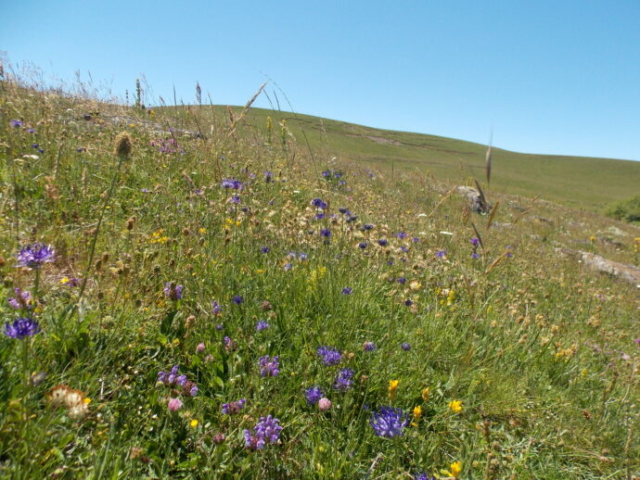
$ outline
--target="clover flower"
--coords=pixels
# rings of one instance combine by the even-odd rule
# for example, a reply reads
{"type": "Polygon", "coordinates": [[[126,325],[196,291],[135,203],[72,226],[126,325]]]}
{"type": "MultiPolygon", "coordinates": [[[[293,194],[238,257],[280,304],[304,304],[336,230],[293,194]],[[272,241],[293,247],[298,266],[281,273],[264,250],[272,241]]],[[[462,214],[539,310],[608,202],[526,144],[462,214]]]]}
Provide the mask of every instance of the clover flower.
{"type": "Polygon", "coordinates": [[[8,337],[14,339],[23,339],[34,335],[40,332],[40,327],[37,321],[30,318],[22,317],[17,319],[11,324],[7,321],[5,324],[4,334],[8,337]]]}
{"type": "Polygon", "coordinates": [[[408,423],[408,419],[405,413],[399,408],[395,409],[389,406],[381,407],[380,411],[373,413],[369,423],[377,436],[391,438],[401,436],[403,435],[403,431],[408,423]]]}
{"type": "Polygon", "coordinates": [[[41,267],[43,263],[52,262],[55,260],[55,250],[50,246],[39,243],[36,243],[24,246],[16,256],[18,260],[18,267],[27,267],[33,269],[37,269],[41,267]]]}
{"type": "Polygon", "coordinates": [[[279,420],[269,415],[266,417],[261,417],[259,421],[254,428],[255,434],[252,434],[250,430],[244,430],[245,447],[254,450],[263,450],[267,443],[274,444],[278,442],[280,433],[283,428],[279,424],[279,420]]]}
{"type": "Polygon", "coordinates": [[[328,366],[333,365],[337,365],[341,360],[341,354],[336,350],[332,348],[326,346],[322,346],[317,349],[317,355],[322,357],[324,364],[328,366]]]}
{"type": "Polygon", "coordinates": [[[308,388],[305,392],[306,400],[309,405],[316,405],[323,396],[323,393],[320,387],[315,386],[308,388]]]}
{"type": "Polygon", "coordinates": [[[259,358],[260,373],[262,377],[276,377],[279,373],[279,357],[275,355],[272,359],[268,356],[264,356],[259,358]]]}

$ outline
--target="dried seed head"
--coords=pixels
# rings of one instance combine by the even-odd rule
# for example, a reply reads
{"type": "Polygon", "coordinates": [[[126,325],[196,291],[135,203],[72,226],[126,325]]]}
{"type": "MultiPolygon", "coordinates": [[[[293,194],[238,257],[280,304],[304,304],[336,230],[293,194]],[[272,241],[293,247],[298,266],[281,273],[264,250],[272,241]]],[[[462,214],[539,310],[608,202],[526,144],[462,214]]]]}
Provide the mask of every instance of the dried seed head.
{"type": "Polygon", "coordinates": [[[132,141],[130,136],[127,132],[123,132],[116,136],[114,153],[121,157],[129,157],[132,151],[132,141]]]}

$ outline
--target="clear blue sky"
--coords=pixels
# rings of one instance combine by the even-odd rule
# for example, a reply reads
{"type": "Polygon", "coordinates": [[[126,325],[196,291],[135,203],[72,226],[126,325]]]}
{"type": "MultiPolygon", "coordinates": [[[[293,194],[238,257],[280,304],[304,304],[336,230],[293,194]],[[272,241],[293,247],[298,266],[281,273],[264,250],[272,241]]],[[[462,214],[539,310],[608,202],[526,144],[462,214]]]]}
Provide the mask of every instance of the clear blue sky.
{"type": "MultiPolygon", "coordinates": [[[[243,105],[264,81],[272,79],[266,90],[273,100],[276,91],[283,109],[288,109],[282,94],[286,94],[294,111],[381,128],[427,133],[487,143],[492,129],[494,146],[522,152],[593,156],[640,160],[640,0],[443,0],[387,1],[367,0],[282,1],[50,0],[2,1],[0,20],[0,47],[14,66],[30,63],[41,68],[46,80],[56,76],[72,86],[77,70],[85,81],[91,76],[105,96],[108,89],[119,98],[134,90],[135,79],[143,75],[152,90],[147,92],[147,103],[152,104],[161,96],[172,104],[174,86],[180,101],[194,103],[196,81],[215,104],[243,105]]],[[[266,97],[254,105],[269,108],[266,97]]]]}

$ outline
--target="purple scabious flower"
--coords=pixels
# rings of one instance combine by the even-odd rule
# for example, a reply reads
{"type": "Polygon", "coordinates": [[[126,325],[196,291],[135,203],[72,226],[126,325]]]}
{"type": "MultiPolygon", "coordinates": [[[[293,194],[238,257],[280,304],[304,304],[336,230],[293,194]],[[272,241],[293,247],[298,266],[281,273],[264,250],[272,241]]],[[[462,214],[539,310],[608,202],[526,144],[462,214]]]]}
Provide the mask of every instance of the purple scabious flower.
{"type": "Polygon", "coordinates": [[[259,421],[254,428],[255,434],[252,434],[250,430],[244,430],[245,447],[254,450],[263,450],[267,443],[274,444],[278,442],[280,433],[283,428],[279,424],[279,420],[269,415],[266,417],[261,417],[259,421]]]}
{"type": "Polygon", "coordinates": [[[167,282],[165,285],[164,292],[165,296],[171,300],[176,301],[181,300],[183,295],[183,285],[177,285],[172,282],[167,282]]]}
{"type": "Polygon", "coordinates": [[[22,127],[23,123],[21,120],[16,119],[12,119],[10,122],[11,127],[16,128],[22,127]]]}
{"type": "Polygon", "coordinates": [[[321,229],[320,231],[320,235],[327,238],[330,238],[332,235],[331,231],[328,229],[321,229]]]}
{"type": "Polygon", "coordinates": [[[376,345],[373,343],[375,342],[367,341],[365,343],[364,341],[363,347],[364,351],[369,351],[367,352],[373,351],[376,349],[376,345]]]}
{"type": "Polygon", "coordinates": [[[16,256],[18,260],[18,267],[27,267],[33,269],[37,269],[41,267],[43,263],[55,261],[55,250],[50,246],[39,243],[35,243],[23,247],[16,256]]]}
{"type": "Polygon", "coordinates": [[[326,346],[320,346],[317,350],[317,355],[322,357],[324,364],[328,366],[332,365],[336,365],[340,363],[341,359],[341,355],[338,350],[333,349],[326,346]]]}
{"type": "Polygon", "coordinates": [[[350,287],[346,287],[342,289],[342,294],[345,295],[350,295],[352,293],[353,289],[350,287]]]}
{"type": "Polygon", "coordinates": [[[232,298],[233,303],[234,303],[238,305],[242,304],[244,302],[244,298],[242,296],[238,295],[232,298]]]}
{"type": "Polygon", "coordinates": [[[15,288],[14,291],[16,298],[8,298],[8,303],[10,307],[17,310],[22,309],[28,310],[32,308],[32,305],[30,305],[32,298],[32,294],[28,291],[24,291],[19,288],[15,288]]]}
{"type": "Polygon", "coordinates": [[[319,386],[315,386],[308,388],[305,392],[306,400],[309,405],[314,405],[318,403],[320,399],[324,396],[322,391],[319,386]]]}
{"type": "Polygon", "coordinates": [[[268,356],[264,356],[259,358],[260,373],[262,377],[276,377],[279,373],[279,357],[275,355],[272,359],[268,356]]]}
{"type": "Polygon", "coordinates": [[[256,331],[261,331],[266,329],[269,328],[269,323],[265,320],[261,320],[257,322],[256,327],[256,331]]]}
{"type": "Polygon", "coordinates": [[[346,368],[340,370],[337,375],[334,382],[334,389],[341,391],[346,391],[351,387],[353,383],[352,379],[355,373],[352,369],[346,368]]]}
{"type": "Polygon", "coordinates": [[[244,188],[242,182],[236,179],[232,178],[233,179],[225,179],[221,182],[221,186],[226,189],[242,190],[244,188]]]}
{"type": "Polygon", "coordinates": [[[389,406],[381,407],[381,409],[377,412],[373,413],[369,423],[377,436],[385,437],[389,438],[398,437],[403,435],[403,431],[409,421],[408,416],[399,408],[395,409],[389,406]]]}
{"type": "Polygon", "coordinates": [[[381,246],[384,247],[388,245],[388,240],[384,239],[380,239],[376,242],[381,246]]]}
{"type": "Polygon", "coordinates": [[[316,198],[311,201],[311,205],[317,208],[322,209],[326,209],[328,205],[327,204],[326,202],[319,198],[316,198]]]}
{"type": "Polygon", "coordinates": [[[8,321],[5,324],[4,334],[8,337],[14,339],[23,339],[34,335],[40,332],[40,327],[37,321],[33,319],[25,317],[17,318],[11,325],[8,321]]]}
{"type": "Polygon", "coordinates": [[[222,413],[226,415],[230,415],[235,414],[241,411],[246,403],[246,399],[242,398],[240,400],[228,403],[222,404],[222,413]]]}

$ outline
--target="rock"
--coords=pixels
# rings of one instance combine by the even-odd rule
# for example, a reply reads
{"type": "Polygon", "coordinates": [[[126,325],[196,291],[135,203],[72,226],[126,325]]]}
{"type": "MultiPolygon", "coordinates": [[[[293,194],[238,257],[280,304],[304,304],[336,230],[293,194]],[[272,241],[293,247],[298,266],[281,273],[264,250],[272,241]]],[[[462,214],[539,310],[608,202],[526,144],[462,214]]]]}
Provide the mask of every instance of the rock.
{"type": "Polygon", "coordinates": [[[592,269],[601,273],[605,273],[640,287],[640,268],[630,265],[612,261],[598,255],[588,252],[580,251],[576,251],[564,248],[559,248],[560,253],[568,254],[577,258],[585,265],[592,269]]]}
{"type": "Polygon", "coordinates": [[[472,187],[464,186],[460,186],[455,190],[461,195],[467,199],[470,203],[470,209],[474,212],[482,214],[488,214],[492,211],[492,206],[486,199],[479,191],[472,187]]]}

